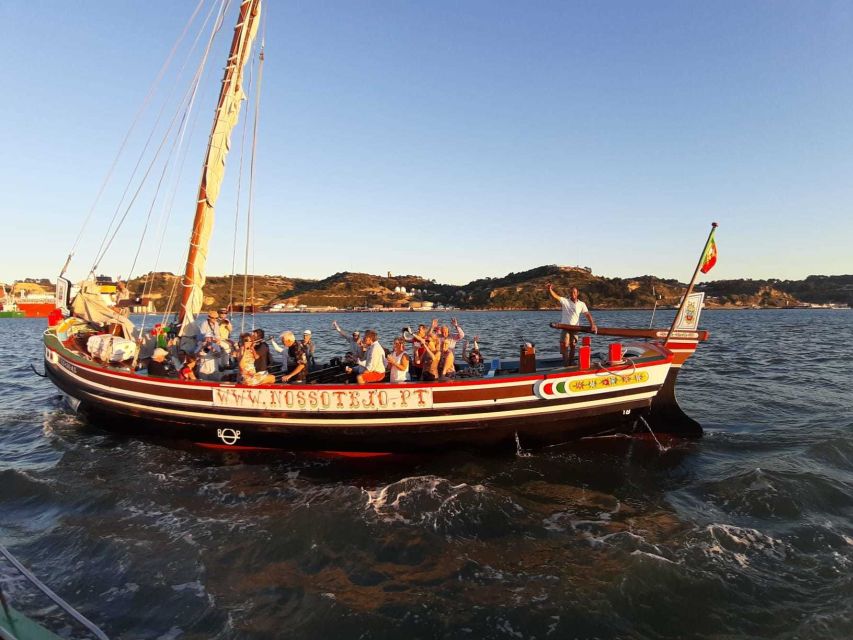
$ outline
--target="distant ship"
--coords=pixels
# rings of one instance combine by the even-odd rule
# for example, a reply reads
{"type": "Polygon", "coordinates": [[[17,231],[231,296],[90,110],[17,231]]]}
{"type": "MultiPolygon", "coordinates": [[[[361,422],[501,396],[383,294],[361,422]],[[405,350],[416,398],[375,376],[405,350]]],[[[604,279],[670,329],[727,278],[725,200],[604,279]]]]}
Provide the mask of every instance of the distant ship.
{"type": "Polygon", "coordinates": [[[0,284],[0,318],[20,318],[25,317],[25,313],[21,310],[18,307],[11,295],[7,293],[6,287],[0,284]]]}
{"type": "Polygon", "coordinates": [[[20,288],[16,293],[14,284],[10,293],[4,287],[0,288],[0,317],[48,317],[55,307],[55,297],[53,293],[31,292],[20,288]]]}

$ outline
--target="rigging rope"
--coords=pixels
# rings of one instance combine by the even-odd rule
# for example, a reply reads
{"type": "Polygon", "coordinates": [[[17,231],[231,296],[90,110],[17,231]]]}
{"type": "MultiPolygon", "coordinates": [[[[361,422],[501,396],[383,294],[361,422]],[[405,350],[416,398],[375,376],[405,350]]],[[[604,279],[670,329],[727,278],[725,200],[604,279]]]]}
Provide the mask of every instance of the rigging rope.
{"type": "MultiPolygon", "coordinates": [[[[188,147],[183,147],[180,164],[171,192],[168,204],[163,215],[160,220],[160,240],[152,269],[143,289],[143,298],[150,296],[154,284],[167,231],[180,181],[188,156],[188,147]]],[[[171,306],[177,280],[172,285],[168,303],[163,312],[161,323],[165,324],[167,318],[172,311],[171,306]]],[[[192,114],[193,122],[189,129],[194,132],[197,128],[199,110],[194,110],[192,114]]],[[[144,314],[140,333],[144,333],[144,327],[148,314],[147,307],[144,314]]]]}
{"type": "Polygon", "coordinates": [[[169,68],[176,52],[205,1],[200,0],[171,49],[136,113],[117,151],[83,223],[73,244],[59,277],[63,277],[84,233],[122,155],[127,143],[142,115],[147,108],[166,72],[169,68]]]}
{"type": "MultiPolygon", "coordinates": [[[[91,269],[89,276],[93,276],[101,261],[112,244],[125,221],[132,207],[140,193],[158,158],[165,145],[170,133],[173,129],[177,119],[182,110],[179,109],[171,121],[153,157],[117,226],[110,237],[109,233],[112,220],[102,243],[102,248],[91,269]],[[110,241],[106,241],[108,235],[110,241]]],[[[222,0],[217,21],[208,40],[207,46],[190,88],[181,104],[187,103],[189,108],[189,100],[194,100],[203,70],[209,57],[215,35],[219,32],[224,20],[224,14],[231,0],[222,0]]],[[[113,222],[118,212],[114,215],[113,222]]],[[[153,130],[149,140],[153,135],[153,130]]]]}
{"type": "MultiPolygon", "coordinates": [[[[243,121],[240,152],[236,200],[234,228],[232,247],[231,277],[230,282],[228,308],[231,309],[233,304],[233,293],[235,284],[236,272],[236,258],[237,242],[239,235],[239,218],[242,189],[243,168],[246,144],[246,138],[249,118],[247,114],[243,121]]],[[[252,65],[249,69],[248,93],[252,91],[254,75],[254,68],[252,65]]]]}
{"type": "MultiPolygon", "coordinates": [[[[258,60],[258,79],[255,96],[255,106],[253,126],[253,136],[250,160],[248,209],[247,214],[247,229],[245,265],[246,272],[244,276],[244,297],[243,314],[241,324],[241,333],[245,325],[246,293],[248,273],[248,262],[253,216],[255,173],[255,167],[260,111],[260,99],[264,59],[264,37],[262,37],[258,60]]],[[[252,323],[254,328],[254,274],[252,280],[252,323]]]]}

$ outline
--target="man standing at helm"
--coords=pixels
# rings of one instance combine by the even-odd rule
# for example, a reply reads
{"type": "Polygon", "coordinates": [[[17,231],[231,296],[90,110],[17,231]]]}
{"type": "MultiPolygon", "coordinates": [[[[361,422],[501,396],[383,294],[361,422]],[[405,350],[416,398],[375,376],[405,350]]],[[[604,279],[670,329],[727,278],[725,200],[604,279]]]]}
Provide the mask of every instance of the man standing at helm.
{"type": "MultiPolygon", "coordinates": [[[[586,316],[593,332],[597,331],[596,325],[585,303],[578,298],[578,289],[574,286],[570,291],[570,295],[568,299],[560,296],[554,289],[549,282],[546,288],[552,297],[560,303],[562,310],[561,324],[578,325],[581,314],[586,316]]],[[[564,366],[570,366],[573,362],[578,337],[576,331],[569,331],[561,330],[560,351],[563,357],[564,366]]]]}

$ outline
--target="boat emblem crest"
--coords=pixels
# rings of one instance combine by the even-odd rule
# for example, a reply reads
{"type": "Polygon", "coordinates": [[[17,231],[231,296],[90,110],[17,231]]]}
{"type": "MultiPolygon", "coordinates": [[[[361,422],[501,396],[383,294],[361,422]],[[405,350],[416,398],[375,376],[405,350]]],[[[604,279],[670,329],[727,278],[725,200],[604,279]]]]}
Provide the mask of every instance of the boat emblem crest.
{"type": "Polygon", "coordinates": [[[229,428],[223,429],[217,429],[217,437],[222,440],[223,443],[229,445],[233,445],[240,439],[241,431],[229,428]]]}

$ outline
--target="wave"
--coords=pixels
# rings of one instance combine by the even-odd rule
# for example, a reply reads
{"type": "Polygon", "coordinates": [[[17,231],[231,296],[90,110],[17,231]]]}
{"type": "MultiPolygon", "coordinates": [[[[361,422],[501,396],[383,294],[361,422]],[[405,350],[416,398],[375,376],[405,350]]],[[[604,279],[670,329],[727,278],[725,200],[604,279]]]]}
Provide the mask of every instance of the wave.
{"type": "Polygon", "coordinates": [[[483,484],[454,483],[444,478],[431,475],[404,478],[377,489],[364,491],[366,499],[364,508],[384,524],[399,524],[427,529],[456,538],[486,538],[496,535],[503,535],[516,528],[513,521],[518,518],[523,510],[508,497],[487,488],[483,484]]]}

